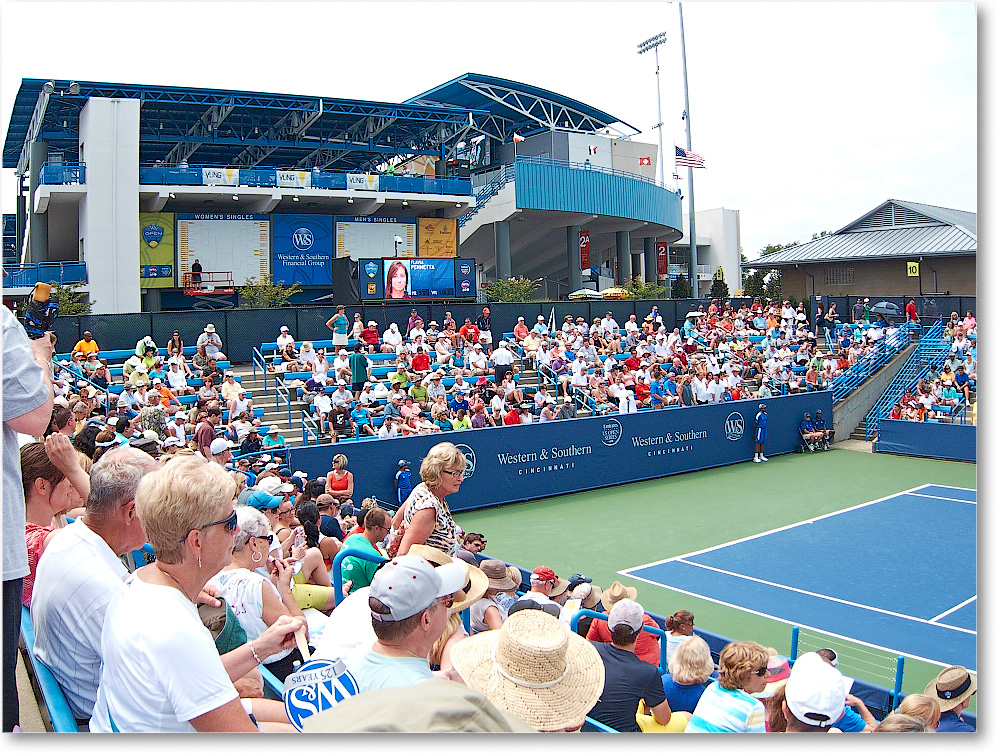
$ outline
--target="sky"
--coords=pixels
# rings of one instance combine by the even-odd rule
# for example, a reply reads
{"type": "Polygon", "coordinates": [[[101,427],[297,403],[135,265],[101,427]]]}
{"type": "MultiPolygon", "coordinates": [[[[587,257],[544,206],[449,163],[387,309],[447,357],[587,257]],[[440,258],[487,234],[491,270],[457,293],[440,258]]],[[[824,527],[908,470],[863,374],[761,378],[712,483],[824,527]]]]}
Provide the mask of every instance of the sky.
{"type": "MultiPolygon", "coordinates": [[[[740,211],[742,251],[752,260],[766,244],[809,240],[814,232],[839,229],[891,197],[968,211],[977,210],[977,8],[971,3],[687,2],[683,4],[693,151],[705,157],[706,169],[694,169],[696,211],[723,207],[740,211]]],[[[223,88],[399,102],[469,71],[512,79],[570,96],[611,114],[642,132],[635,140],[656,144],[657,113],[654,54],[637,54],[637,43],[664,30],[668,40],[659,50],[665,151],[686,145],[678,6],[669,2],[242,3],[24,3],[3,1],[0,37],[0,91],[4,134],[21,77],[223,88]]],[[[15,178],[6,169],[0,187],[3,212],[14,212],[15,178]]],[[[680,189],[687,195],[686,168],[680,189]]]]}

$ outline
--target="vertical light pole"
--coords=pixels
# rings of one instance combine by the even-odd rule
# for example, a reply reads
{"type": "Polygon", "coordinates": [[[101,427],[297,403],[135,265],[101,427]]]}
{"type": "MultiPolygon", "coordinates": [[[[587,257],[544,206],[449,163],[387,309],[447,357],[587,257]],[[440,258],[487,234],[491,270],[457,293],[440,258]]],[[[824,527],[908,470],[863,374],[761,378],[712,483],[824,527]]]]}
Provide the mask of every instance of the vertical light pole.
{"type": "MultiPolygon", "coordinates": [[[[696,236],[693,178],[693,168],[688,165],[689,232],[690,262],[690,276],[693,283],[692,293],[695,298],[699,297],[698,259],[696,236]]],[[[684,99],[684,110],[683,119],[685,120],[687,148],[688,152],[692,151],[690,108],[688,93],[688,83],[685,44],[682,3],[678,3],[682,62],[684,99]]]]}
{"type": "Polygon", "coordinates": [[[658,122],[654,127],[658,130],[660,159],[659,160],[659,178],[661,186],[665,186],[664,179],[664,164],[665,160],[662,131],[663,123],[661,108],[659,69],[658,54],[658,46],[666,42],[666,32],[661,32],[637,45],[638,49],[638,54],[643,54],[653,49],[656,63],[657,112],[658,122]]]}

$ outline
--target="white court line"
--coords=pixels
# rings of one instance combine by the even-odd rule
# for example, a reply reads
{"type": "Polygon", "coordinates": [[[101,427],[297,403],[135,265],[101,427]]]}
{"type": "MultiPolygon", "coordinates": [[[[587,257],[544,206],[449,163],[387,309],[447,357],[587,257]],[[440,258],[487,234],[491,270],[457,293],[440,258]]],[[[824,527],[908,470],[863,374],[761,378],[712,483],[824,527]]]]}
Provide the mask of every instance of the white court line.
{"type": "Polygon", "coordinates": [[[918,490],[921,488],[934,487],[950,489],[962,491],[978,492],[978,489],[974,488],[970,488],[946,485],[942,484],[931,484],[933,483],[920,486],[914,490],[918,490]]]}
{"type": "Polygon", "coordinates": [[[948,497],[912,492],[909,495],[921,497],[962,503],[977,504],[977,500],[960,499],[948,497]]]}
{"type": "Polygon", "coordinates": [[[930,619],[928,622],[935,623],[942,618],[962,608],[977,599],[977,595],[974,595],[966,600],[930,619]]]}
{"type": "Polygon", "coordinates": [[[629,568],[620,572],[620,574],[631,575],[632,571],[643,569],[681,559],[698,555],[759,538],[821,520],[892,499],[898,496],[911,493],[932,484],[924,484],[924,485],[892,494],[867,502],[784,526],[707,548],[629,568]]]}
{"type": "MultiPolygon", "coordinates": [[[[618,574],[662,588],[670,590],[758,616],[816,632],[831,637],[894,654],[944,667],[950,666],[953,662],[936,660],[880,645],[841,634],[835,633],[823,628],[819,628],[779,616],[769,614],[674,586],[666,585],[650,579],[632,575],[620,570],[618,574]]],[[[976,670],[968,670],[976,675],[976,670]]]]}
{"type": "MultiPolygon", "coordinates": [[[[683,559],[677,559],[676,561],[695,567],[704,569],[761,584],[837,603],[867,610],[924,624],[932,624],[932,621],[917,617],[826,595],[777,583],[715,567],[701,564],[683,559]]],[[[976,631],[948,626],[953,629],[973,635],[977,635],[976,631]]]]}

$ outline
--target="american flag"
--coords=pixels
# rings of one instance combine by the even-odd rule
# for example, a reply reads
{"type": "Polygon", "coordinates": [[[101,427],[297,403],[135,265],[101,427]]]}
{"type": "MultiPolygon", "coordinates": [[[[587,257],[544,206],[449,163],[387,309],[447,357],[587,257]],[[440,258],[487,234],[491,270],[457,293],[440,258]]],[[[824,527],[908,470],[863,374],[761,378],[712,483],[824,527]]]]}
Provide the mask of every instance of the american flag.
{"type": "Polygon", "coordinates": [[[704,158],[697,154],[675,146],[675,159],[676,165],[699,168],[705,168],[704,162],[704,158]]]}

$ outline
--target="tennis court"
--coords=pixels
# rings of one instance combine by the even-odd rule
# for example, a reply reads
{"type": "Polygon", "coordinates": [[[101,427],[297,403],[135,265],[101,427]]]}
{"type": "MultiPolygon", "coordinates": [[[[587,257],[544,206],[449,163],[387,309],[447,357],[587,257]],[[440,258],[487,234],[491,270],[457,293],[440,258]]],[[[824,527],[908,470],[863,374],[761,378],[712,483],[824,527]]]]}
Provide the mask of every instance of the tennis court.
{"type": "Polygon", "coordinates": [[[618,573],[650,584],[879,649],[939,665],[960,664],[976,670],[976,490],[927,483],[871,501],[697,551],[627,569],[618,573]]]}

